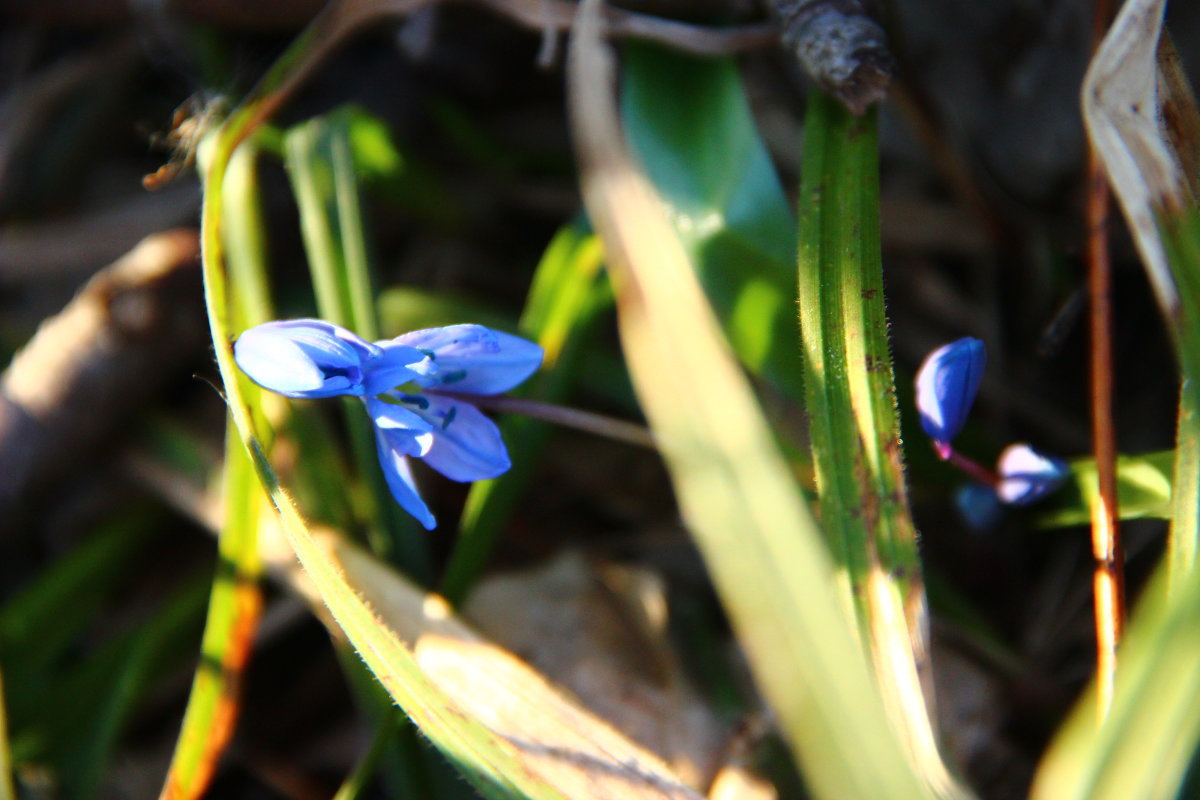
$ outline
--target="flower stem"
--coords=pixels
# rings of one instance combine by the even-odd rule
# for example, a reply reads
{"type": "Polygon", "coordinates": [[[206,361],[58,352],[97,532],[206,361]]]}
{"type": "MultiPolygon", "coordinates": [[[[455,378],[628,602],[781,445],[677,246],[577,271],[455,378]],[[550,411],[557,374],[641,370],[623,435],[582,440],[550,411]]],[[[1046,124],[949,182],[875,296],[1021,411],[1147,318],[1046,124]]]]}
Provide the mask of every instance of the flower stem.
{"type": "Polygon", "coordinates": [[[996,488],[1000,482],[997,474],[978,462],[954,450],[950,450],[946,460],[973,479],[989,487],[996,488]]]}
{"type": "Polygon", "coordinates": [[[460,394],[451,392],[436,392],[441,395],[468,402],[478,407],[494,411],[519,414],[651,449],[658,449],[653,434],[646,428],[637,424],[603,415],[539,401],[502,395],[489,396],[460,394]]]}

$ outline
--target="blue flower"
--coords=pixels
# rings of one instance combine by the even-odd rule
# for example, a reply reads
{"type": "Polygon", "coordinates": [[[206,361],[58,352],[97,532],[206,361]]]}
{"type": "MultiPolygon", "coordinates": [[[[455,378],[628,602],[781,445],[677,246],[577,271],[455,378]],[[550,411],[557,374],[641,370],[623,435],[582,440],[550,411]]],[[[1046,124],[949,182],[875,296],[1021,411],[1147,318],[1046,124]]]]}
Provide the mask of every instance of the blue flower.
{"type": "Polygon", "coordinates": [[[923,428],[933,441],[940,457],[945,460],[951,456],[951,442],[963,427],[978,390],[986,361],[986,354],[982,340],[966,337],[935,350],[926,357],[916,376],[916,400],[923,428]]]}
{"type": "Polygon", "coordinates": [[[995,491],[1002,502],[1012,505],[1026,505],[1034,502],[1058,489],[1071,473],[1069,467],[1062,459],[1043,453],[1024,443],[1008,445],[1002,452],[997,464],[998,483],[995,491]]]}
{"type": "Polygon", "coordinates": [[[242,334],[234,348],[237,365],[260,386],[296,399],[347,395],[362,397],[375,428],[378,457],[394,499],[427,529],[436,527],[435,519],[417,491],[407,458],[418,457],[449,479],[465,482],[497,477],[512,466],[498,427],[470,402],[470,395],[489,395],[507,391],[528,378],[541,364],[543,352],[539,345],[473,323],[413,331],[388,341],[369,343],[343,328],[316,319],[265,323],[242,334]]]}
{"type": "Polygon", "coordinates": [[[391,342],[369,343],[344,328],[316,319],[300,319],[264,323],[244,332],[234,345],[235,361],[251,380],[264,388],[289,397],[314,399],[343,395],[361,396],[378,393],[413,379],[429,371],[428,356],[413,347],[399,346],[391,342]]]}

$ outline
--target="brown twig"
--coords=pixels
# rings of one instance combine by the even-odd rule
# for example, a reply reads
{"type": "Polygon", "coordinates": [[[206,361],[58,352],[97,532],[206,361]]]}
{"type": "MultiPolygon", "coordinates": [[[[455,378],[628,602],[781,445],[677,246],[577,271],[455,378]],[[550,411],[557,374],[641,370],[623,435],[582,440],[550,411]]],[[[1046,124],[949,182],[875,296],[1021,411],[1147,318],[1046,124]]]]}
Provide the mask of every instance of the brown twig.
{"type": "Polygon", "coordinates": [[[131,417],[154,398],[156,390],[176,372],[163,365],[184,367],[201,354],[204,329],[199,307],[198,239],[194,230],[175,230],[152,235],[118,262],[97,274],[62,312],[45,323],[0,377],[0,461],[3,465],[0,483],[0,528],[21,524],[20,517],[31,513],[36,494],[64,482],[89,463],[131,417]]]}
{"type": "MultiPolygon", "coordinates": [[[[1085,216],[1091,339],[1091,408],[1094,457],[1097,465],[1098,491],[1093,498],[1091,510],[1094,565],[1093,581],[1097,651],[1098,715],[1101,720],[1106,717],[1112,701],[1118,646],[1124,624],[1125,610],[1124,585],[1124,555],[1119,535],[1116,472],[1116,448],[1112,408],[1113,374],[1112,351],[1111,268],[1108,242],[1108,221],[1110,195],[1103,166],[1093,146],[1087,152],[1085,216]]],[[[1096,0],[1094,8],[1094,41],[1097,47],[1107,28],[1111,15],[1109,0],[1096,0]]]]}
{"type": "Polygon", "coordinates": [[[657,445],[653,435],[647,428],[637,424],[603,415],[539,401],[501,395],[489,396],[460,394],[449,392],[438,392],[443,395],[459,399],[481,408],[504,413],[515,413],[650,449],[656,449],[657,445]]]}
{"type": "Polygon", "coordinates": [[[834,96],[854,114],[861,115],[885,96],[895,70],[895,61],[887,45],[883,28],[871,15],[870,3],[865,0],[771,0],[771,5],[781,22],[783,43],[799,60],[807,73],[816,84],[834,96]]]}

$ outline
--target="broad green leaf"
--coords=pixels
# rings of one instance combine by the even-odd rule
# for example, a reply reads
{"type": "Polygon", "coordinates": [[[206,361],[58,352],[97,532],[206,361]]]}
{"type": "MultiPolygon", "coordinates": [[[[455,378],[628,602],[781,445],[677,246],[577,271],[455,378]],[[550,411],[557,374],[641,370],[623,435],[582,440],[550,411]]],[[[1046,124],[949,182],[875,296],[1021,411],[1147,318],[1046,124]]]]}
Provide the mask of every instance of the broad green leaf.
{"type": "Polygon", "coordinates": [[[795,222],[771,161],[756,130],[734,58],[698,58],[642,43],[625,45],[622,69],[622,120],[632,148],[666,206],[670,220],[702,282],[735,352],[748,368],[789,392],[795,400],[801,398],[800,361],[795,345],[799,335],[794,313],[795,222]]]}
{"type": "Polygon", "coordinates": [[[696,278],[688,253],[669,223],[661,200],[635,166],[622,140],[614,93],[614,63],[601,39],[599,2],[585,0],[574,29],[568,76],[573,127],[589,216],[603,241],[616,293],[621,338],[636,388],[671,473],[683,517],[694,536],[757,681],[817,798],[932,797],[930,790],[912,768],[890,726],[864,652],[842,606],[826,547],[696,278]]]}

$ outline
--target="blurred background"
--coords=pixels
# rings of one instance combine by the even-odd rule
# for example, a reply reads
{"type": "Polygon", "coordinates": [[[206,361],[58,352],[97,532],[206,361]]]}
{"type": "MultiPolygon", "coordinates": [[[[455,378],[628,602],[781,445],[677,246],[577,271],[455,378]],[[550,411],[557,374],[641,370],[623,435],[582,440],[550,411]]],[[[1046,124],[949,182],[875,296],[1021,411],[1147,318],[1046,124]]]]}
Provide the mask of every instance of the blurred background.
{"type": "MultiPolygon", "coordinates": [[[[201,188],[192,162],[201,133],[248,92],[323,3],[205,0],[0,3],[0,362],[7,365],[0,400],[0,654],[16,772],[23,797],[143,798],[157,794],[173,749],[196,660],[214,559],[212,486],[223,454],[224,415],[200,289],[198,226],[201,188]]],[[[1089,452],[1080,85],[1090,50],[1092,4],[1081,0],[906,0],[885,13],[899,74],[881,111],[883,263],[912,497],[927,567],[947,747],[984,797],[1022,797],[1040,753],[1092,669],[1090,548],[1085,527],[1042,527],[1053,507],[1012,513],[984,531],[967,527],[953,505],[961,477],[935,459],[917,427],[908,387],[917,364],[933,347],[967,334],[987,341],[989,369],[961,449],[989,462],[1007,441],[1026,440],[1069,459],[1089,452]]],[[[582,213],[564,102],[563,44],[484,3],[442,3],[373,27],[343,44],[274,122],[279,131],[352,103],[385,131],[393,167],[365,180],[363,212],[386,332],[454,320],[515,325],[536,266],[556,230],[582,213]]],[[[664,467],[652,452],[576,432],[556,430],[493,556],[476,605],[479,626],[563,682],[574,669],[632,718],[666,712],[623,682],[632,673],[653,687],[662,663],[647,663],[638,627],[622,623],[630,579],[649,580],[672,610],[672,625],[654,641],[683,677],[690,756],[703,773],[761,719],[700,561],[680,523],[664,467]],[[697,654],[698,640],[726,661],[716,678],[697,654]]],[[[271,585],[246,684],[238,728],[208,797],[329,798],[369,742],[369,728],[326,631],[291,594],[271,585]]],[[[1157,307],[1120,221],[1114,227],[1117,448],[1136,455],[1172,447],[1176,403],[1175,366],[1157,307]]],[[[790,55],[770,41],[737,54],[756,123],[791,201],[798,185],[806,79],[790,55]]],[[[281,317],[314,315],[296,201],[280,156],[265,144],[260,171],[266,249],[281,317]]],[[[601,317],[568,403],[631,420],[639,418],[609,314],[601,317]]],[[[704,24],[754,24],[770,18],[750,0],[627,2],[640,12],[704,24]]],[[[466,487],[430,479],[422,487],[443,525],[429,538],[435,575],[449,552],[466,487]]],[[[1161,521],[1125,523],[1132,589],[1161,552],[1161,521]]],[[[1200,55],[1200,6],[1175,3],[1167,24],[1192,75],[1200,55]]],[[[435,755],[427,756],[424,797],[474,796],[435,755]]],[[[802,442],[803,414],[778,397],[772,412],[802,442]]],[[[399,796],[383,777],[362,796],[399,796]]],[[[769,763],[771,744],[755,733],[751,749],[769,763]]],[[[794,778],[775,776],[783,798],[800,791],[794,778]]]]}

